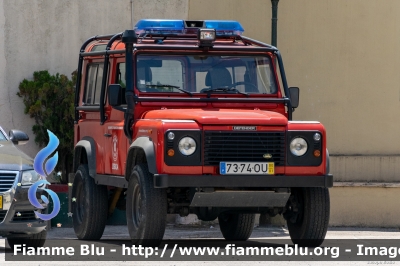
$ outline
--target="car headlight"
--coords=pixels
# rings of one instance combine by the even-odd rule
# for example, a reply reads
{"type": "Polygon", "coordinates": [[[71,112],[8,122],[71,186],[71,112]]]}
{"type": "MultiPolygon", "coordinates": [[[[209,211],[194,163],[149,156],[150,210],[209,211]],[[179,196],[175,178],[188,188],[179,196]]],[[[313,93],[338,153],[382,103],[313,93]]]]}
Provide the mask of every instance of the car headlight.
{"type": "Polygon", "coordinates": [[[308,147],[306,140],[300,137],[295,137],[290,143],[290,150],[292,154],[296,156],[300,156],[304,155],[307,151],[308,147]]]}
{"type": "Polygon", "coordinates": [[[189,137],[184,137],[179,141],[178,148],[179,146],[179,151],[184,155],[188,156],[193,154],[196,150],[196,142],[193,138],[189,137]]]}
{"type": "Polygon", "coordinates": [[[22,173],[21,184],[24,185],[31,185],[36,182],[42,179],[40,175],[34,170],[29,170],[27,171],[23,171],[22,173]]]}

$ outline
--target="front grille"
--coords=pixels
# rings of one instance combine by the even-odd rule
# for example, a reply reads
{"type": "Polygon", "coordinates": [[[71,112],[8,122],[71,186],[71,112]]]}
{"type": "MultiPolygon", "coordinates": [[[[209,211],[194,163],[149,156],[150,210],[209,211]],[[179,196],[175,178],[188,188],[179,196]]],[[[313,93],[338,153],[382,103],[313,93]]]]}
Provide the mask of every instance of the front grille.
{"type": "Polygon", "coordinates": [[[35,220],[36,218],[34,211],[19,211],[15,212],[13,219],[13,221],[20,221],[35,220]]]}
{"type": "Polygon", "coordinates": [[[4,172],[0,172],[0,192],[4,192],[9,190],[11,189],[17,175],[16,173],[4,172]]]}
{"type": "Polygon", "coordinates": [[[285,132],[248,132],[214,131],[204,131],[204,165],[209,166],[218,166],[220,161],[231,162],[262,162],[273,161],[277,167],[285,165],[285,132]],[[268,154],[272,155],[272,159],[264,159],[263,154],[268,154]]]}
{"type": "Polygon", "coordinates": [[[4,219],[7,213],[7,210],[1,210],[0,213],[0,221],[1,223],[4,219]]]}

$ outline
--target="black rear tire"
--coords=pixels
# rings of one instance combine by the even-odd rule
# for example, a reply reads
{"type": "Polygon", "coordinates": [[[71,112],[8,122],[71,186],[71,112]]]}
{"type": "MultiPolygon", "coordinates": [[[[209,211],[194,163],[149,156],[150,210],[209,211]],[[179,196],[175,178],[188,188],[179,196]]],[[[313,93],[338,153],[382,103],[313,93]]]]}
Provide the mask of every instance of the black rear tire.
{"type": "Polygon", "coordinates": [[[248,239],[251,235],[254,227],[255,221],[255,214],[228,213],[221,213],[218,218],[220,229],[225,239],[231,241],[244,241],[248,239]]]}
{"type": "Polygon", "coordinates": [[[20,245],[26,244],[26,247],[31,247],[35,248],[44,246],[47,236],[47,232],[48,231],[44,230],[42,232],[25,236],[21,236],[15,237],[11,236],[7,237],[7,241],[12,250],[13,248],[14,250],[14,246],[19,244],[20,245]]]}
{"type": "Polygon", "coordinates": [[[74,231],[78,239],[89,240],[97,240],[102,237],[106,224],[108,209],[108,191],[106,186],[100,185],[96,185],[93,178],[89,176],[88,167],[87,165],[80,165],[76,172],[73,184],[72,191],[71,205],[74,231]]]}
{"type": "Polygon", "coordinates": [[[327,231],[329,222],[330,210],[330,205],[329,190],[326,188],[294,188],[287,204],[287,212],[283,215],[287,221],[288,230],[293,243],[301,246],[314,247],[320,246],[324,241],[327,231]]]}
{"type": "Polygon", "coordinates": [[[141,164],[134,167],[130,176],[126,199],[126,210],[127,224],[131,240],[135,245],[150,246],[156,247],[160,245],[164,235],[166,225],[167,211],[167,194],[165,189],[154,188],[153,175],[150,173],[146,164],[141,164]]]}

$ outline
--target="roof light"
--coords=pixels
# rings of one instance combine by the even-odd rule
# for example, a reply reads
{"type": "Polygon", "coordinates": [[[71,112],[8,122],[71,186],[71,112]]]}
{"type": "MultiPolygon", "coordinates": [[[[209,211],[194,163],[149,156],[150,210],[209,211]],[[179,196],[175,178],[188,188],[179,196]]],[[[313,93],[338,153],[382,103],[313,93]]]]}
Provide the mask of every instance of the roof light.
{"type": "Polygon", "coordinates": [[[144,19],[139,21],[138,22],[134,29],[136,33],[140,36],[150,35],[173,36],[196,36],[198,33],[198,29],[215,29],[215,37],[223,37],[240,36],[244,31],[242,26],[238,21],[220,20],[190,21],[178,20],[150,19],[144,19]]]}
{"type": "Polygon", "coordinates": [[[214,29],[199,29],[198,32],[198,38],[200,42],[200,46],[204,47],[208,47],[212,46],[216,38],[216,30],[214,29]]]}
{"type": "Polygon", "coordinates": [[[156,19],[158,20],[150,19],[145,19],[138,21],[138,22],[135,26],[135,30],[136,34],[140,35],[140,36],[148,34],[161,35],[167,35],[171,34],[174,35],[179,34],[183,34],[185,29],[183,20],[166,20],[156,19]]]}
{"type": "Polygon", "coordinates": [[[236,36],[241,35],[244,31],[243,27],[242,26],[239,22],[235,21],[221,20],[206,20],[205,23],[205,27],[211,29],[215,29],[216,31],[216,35],[219,36],[236,36]]]}

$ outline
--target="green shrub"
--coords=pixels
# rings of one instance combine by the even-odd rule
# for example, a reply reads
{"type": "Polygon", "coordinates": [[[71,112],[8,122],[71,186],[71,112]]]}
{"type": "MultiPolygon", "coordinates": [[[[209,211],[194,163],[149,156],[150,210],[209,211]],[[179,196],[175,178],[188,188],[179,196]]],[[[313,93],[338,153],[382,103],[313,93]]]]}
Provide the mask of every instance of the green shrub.
{"type": "Polygon", "coordinates": [[[76,72],[72,73],[72,81],[67,76],[58,74],[54,75],[50,75],[48,71],[38,71],[33,73],[33,80],[24,79],[19,85],[19,91],[17,95],[23,98],[25,106],[24,112],[34,119],[36,124],[32,128],[35,138],[35,143],[42,147],[46,146],[49,140],[47,132],[47,129],[53,132],[59,139],[60,143],[57,149],[59,158],[55,171],[61,171],[62,175],[61,182],[66,184],[68,175],[72,170],[72,158],[74,131],[74,90],[76,78],[76,72]]]}

